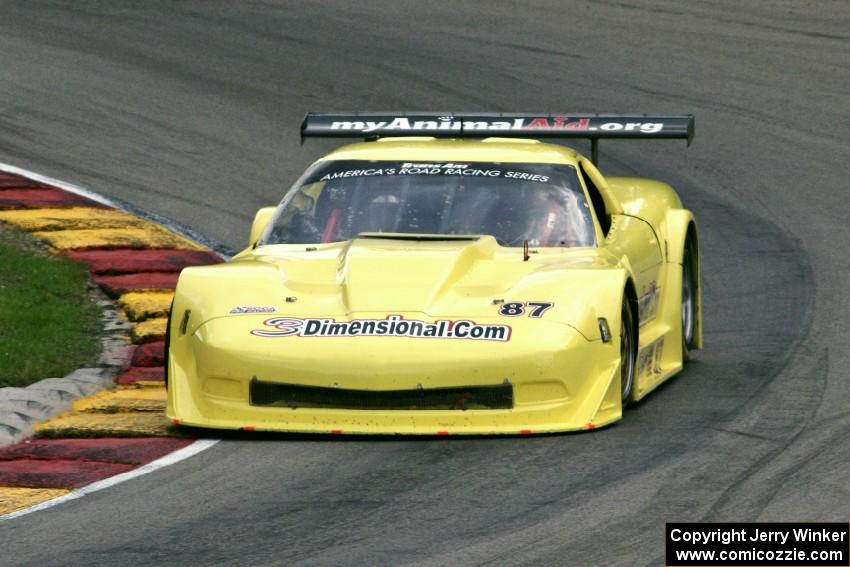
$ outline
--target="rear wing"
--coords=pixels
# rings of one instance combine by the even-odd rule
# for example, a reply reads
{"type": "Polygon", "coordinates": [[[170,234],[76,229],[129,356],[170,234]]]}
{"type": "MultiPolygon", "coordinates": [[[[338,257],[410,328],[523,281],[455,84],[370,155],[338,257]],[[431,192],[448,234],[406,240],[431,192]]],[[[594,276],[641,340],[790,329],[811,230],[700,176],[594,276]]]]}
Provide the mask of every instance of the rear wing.
{"type": "Polygon", "coordinates": [[[686,139],[689,146],[694,136],[694,115],[600,114],[539,114],[493,113],[377,112],[320,113],[308,112],[301,125],[301,141],[310,137],[361,138],[369,140],[384,137],[413,136],[426,136],[442,138],[478,138],[495,137],[581,139],[591,139],[592,162],[598,162],[598,140],[603,138],[620,139],[686,139]]]}

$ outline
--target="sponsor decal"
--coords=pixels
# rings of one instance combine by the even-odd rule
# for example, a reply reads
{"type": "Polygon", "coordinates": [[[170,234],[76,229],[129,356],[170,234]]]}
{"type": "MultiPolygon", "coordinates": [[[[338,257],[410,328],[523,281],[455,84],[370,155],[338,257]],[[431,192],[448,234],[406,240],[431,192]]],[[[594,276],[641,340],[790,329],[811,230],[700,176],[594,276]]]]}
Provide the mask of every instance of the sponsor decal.
{"type": "Polygon", "coordinates": [[[661,356],[663,351],[664,339],[660,339],[644,349],[641,353],[638,359],[638,375],[642,376],[652,374],[659,374],[661,371],[661,356]]]}
{"type": "Polygon", "coordinates": [[[660,287],[659,288],[654,280],[648,284],[647,290],[638,300],[639,322],[641,325],[655,318],[658,308],[660,287]]]}
{"type": "Polygon", "coordinates": [[[498,137],[615,138],[685,138],[690,142],[693,136],[694,120],[692,115],[592,114],[560,113],[556,114],[478,113],[358,113],[308,113],[302,124],[301,137],[326,137],[433,136],[443,138],[485,137],[494,136],[498,137]]]}
{"type": "Polygon", "coordinates": [[[269,313],[273,313],[277,311],[277,308],[273,306],[236,306],[228,312],[231,314],[246,314],[269,313]]]}
{"type": "Polygon", "coordinates": [[[309,337],[393,337],[483,340],[505,342],[511,339],[512,328],[508,325],[488,324],[479,324],[470,320],[439,320],[430,322],[413,319],[406,319],[400,315],[391,315],[384,319],[357,319],[349,321],[338,321],[332,318],[314,318],[274,317],[264,321],[265,328],[251,330],[252,335],[263,337],[286,337],[290,336],[309,337]]]}
{"type": "Polygon", "coordinates": [[[553,307],[554,303],[550,302],[530,301],[528,302],[508,302],[501,305],[499,309],[499,314],[503,316],[514,317],[522,316],[526,314],[532,318],[542,318],[546,311],[553,307]]]}
{"type": "Polygon", "coordinates": [[[364,169],[352,169],[330,172],[322,176],[318,181],[331,181],[346,178],[356,178],[380,176],[441,176],[480,177],[513,179],[543,183],[549,183],[550,176],[534,173],[505,169],[474,167],[469,164],[447,163],[421,163],[405,162],[396,167],[379,167],[364,169]]]}
{"type": "Polygon", "coordinates": [[[638,375],[642,376],[651,373],[652,369],[652,362],[654,358],[655,345],[653,344],[645,349],[640,355],[638,362],[638,375]]]}
{"type": "Polygon", "coordinates": [[[614,121],[602,122],[594,121],[592,125],[590,118],[572,118],[564,116],[529,117],[525,118],[465,120],[459,117],[441,116],[433,120],[418,120],[407,117],[398,117],[387,120],[335,120],[330,123],[330,131],[353,131],[365,133],[390,132],[394,131],[405,132],[451,131],[476,132],[544,131],[590,132],[595,131],[612,132],[617,131],[653,134],[661,132],[664,127],[664,122],[636,122],[614,121]]]}

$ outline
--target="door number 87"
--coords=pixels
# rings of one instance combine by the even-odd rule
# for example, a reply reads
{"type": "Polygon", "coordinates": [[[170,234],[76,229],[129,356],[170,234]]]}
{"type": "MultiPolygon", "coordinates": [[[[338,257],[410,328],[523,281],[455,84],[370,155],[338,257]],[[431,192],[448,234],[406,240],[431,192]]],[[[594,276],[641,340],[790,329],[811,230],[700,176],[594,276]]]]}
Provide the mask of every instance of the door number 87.
{"type": "Polygon", "coordinates": [[[499,310],[499,315],[515,317],[524,315],[528,309],[528,316],[534,318],[541,318],[545,312],[555,305],[550,302],[510,302],[502,304],[499,310]]]}

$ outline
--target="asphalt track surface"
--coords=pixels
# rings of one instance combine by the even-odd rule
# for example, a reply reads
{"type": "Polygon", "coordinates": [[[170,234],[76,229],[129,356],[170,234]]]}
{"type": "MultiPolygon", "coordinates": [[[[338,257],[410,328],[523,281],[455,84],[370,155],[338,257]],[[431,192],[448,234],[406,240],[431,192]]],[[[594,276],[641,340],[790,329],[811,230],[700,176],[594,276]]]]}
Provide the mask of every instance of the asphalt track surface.
{"type": "Polygon", "coordinates": [[[697,116],[697,140],[688,150],[679,142],[602,142],[602,172],[660,178],[673,184],[697,215],[701,231],[706,348],[678,377],[627,413],[621,424],[591,433],[527,438],[398,439],[232,436],[196,458],[84,498],[0,525],[2,565],[319,564],[662,565],[665,520],[847,520],[850,507],[850,337],[848,190],[850,102],[850,4],[843,2],[746,3],[614,2],[373,2],[357,8],[353,3],[109,2],[0,2],[0,160],[85,186],[175,220],[236,250],[244,243],[255,208],[277,202],[288,184],[333,142],[298,143],[298,127],[304,111],[350,109],[439,109],[487,111],[692,112],[697,116]]]}

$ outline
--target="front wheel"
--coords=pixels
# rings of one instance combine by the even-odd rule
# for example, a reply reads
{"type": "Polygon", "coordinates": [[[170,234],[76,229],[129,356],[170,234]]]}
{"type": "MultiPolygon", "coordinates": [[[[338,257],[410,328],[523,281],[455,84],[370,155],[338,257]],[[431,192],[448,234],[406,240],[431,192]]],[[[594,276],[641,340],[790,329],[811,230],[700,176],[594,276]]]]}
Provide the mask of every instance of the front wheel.
{"type": "Polygon", "coordinates": [[[635,366],[637,351],[637,339],[635,329],[633,314],[628,301],[627,297],[624,296],[622,306],[620,337],[620,352],[621,398],[623,406],[627,405],[631,401],[635,375],[635,366]]]}
{"type": "Polygon", "coordinates": [[[173,300],[168,314],[166,330],[164,340],[164,384],[167,391],[168,390],[169,356],[171,328],[173,305],[173,300]]]}

